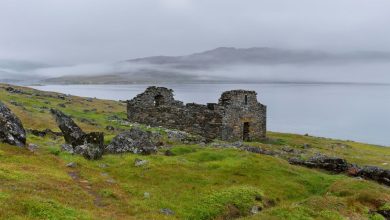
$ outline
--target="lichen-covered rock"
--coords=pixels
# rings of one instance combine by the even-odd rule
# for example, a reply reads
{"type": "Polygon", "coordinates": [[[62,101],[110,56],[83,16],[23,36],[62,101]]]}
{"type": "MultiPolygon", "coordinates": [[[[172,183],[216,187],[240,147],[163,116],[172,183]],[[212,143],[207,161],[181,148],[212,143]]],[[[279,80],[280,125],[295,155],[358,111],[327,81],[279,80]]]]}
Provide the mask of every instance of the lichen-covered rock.
{"type": "Polygon", "coordinates": [[[172,141],[173,142],[178,142],[188,144],[196,144],[204,142],[206,142],[205,138],[202,137],[198,135],[193,135],[186,132],[174,130],[167,130],[167,134],[168,140],[172,141]]]}
{"type": "Polygon", "coordinates": [[[279,154],[277,152],[264,149],[261,148],[256,146],[244,146],[240,149],[242,149],[246,151],[258,154],[270,155],[273,156],[271,155],[275,155],[279,154]]]}
{"type": "Polygon", "coordinates": [[[0,142],[1,142],[21,147],[25,146],[26,142],[26,133],[20,120],[17,116],[15,116],[7,106],[1,102],[0,103],[0,142]]]}
{"type": "Polygon", "coordinates": [[[58,125],[64,136],[65,140],[68,145],[63,145],[62,149],[71,153],[81,154],[87,159],[93,160],[100,159],[104,152],[104,134],[100,132],[93,132],[86,134],[71,118],[60,111],[54,109],[50,109],[55,118],[58,125]]]}
{"type": "Polygon", "coordinates": [[[86,159],[95,160],[100,159],[102,156],[104,152],[104,134],[100,132],[92,132],[88,134],[87,134],[82,137],[82,140],[85,142],[81,145],[78,145],[74,147],[73,148],[73,152],[77,154],[83,155],[86,159]]]}
{"type": "Polygon", "coordinates": [[[390,186],[390,170],[386,170],[382,168],[373,166],[367,166],[361,167],[355,164],[348,163],[345,159],[333,157],[328,156],[319,154],[307,160],[305,160],[298,158],[290,158],[289,161],[290,164],[297,165],[305,166],[311,168],[317,168],[337,173],[344,173],[348,175],[362,178],[376,181],[383,184],[390,186]]]}
{"type": "Polygon", "coordinates": [[[157,133],[153,133],[149,131],[144,131],[138,128],[132,128],[131,130],[122,133],[116,136],[106,148],[106,151],[112,153],[120,153],[129,152],[137,154],[142,154],[146,155],[151,154],[156,152],[161,138],[161,135],[157,133]]]}
{"type": "Polygon", "coordinates": [[[71,118],[60,111],[55,109],[51,109],[51,113],[52,113],[58,125],[64,136],[66,143],[70,144],[74,147],[76,146],[83,145],[84,143],[83,136],[84,138],[85,134],[82,130],[71,118]]]}
{"type": "Polygon", "coordinates": [[[84,158],[91,160],[96,160],[101,158],[104,152],[104,146],[90,143],[86,143],[86,144],[75,147],[75,151],[80,154],[83,155],[84,158]]]}
{"type": "Polygon", "coordinates": [[[134,162],[134,166],[138,167],[143,166],[149,163],[148,162],[147,160],[143,160],[138,158],[136,158],[134,162]]]}
{"type": "Polygon", "coordinates": [[[357,176],[360,176],[367,179],[371,179],[376,181],[387,185],[390,186],[390,170],[386,170],[378,167],[372,166],[366,166],[364,167],[358,171],[357,176]]]}
{"type": "Polygon", "coordinates": [[[326,170],[338,173],[345,172],[349,169],[350,165],[350,164],[347,163],[347,161],[341,158],[331,157],[324,155],[320,154],[312,157],[307,160],[302,160],[297,158],[293,158],[289,160],[290,164],[301,165],[312,168],[317,168],[326,170]]]}

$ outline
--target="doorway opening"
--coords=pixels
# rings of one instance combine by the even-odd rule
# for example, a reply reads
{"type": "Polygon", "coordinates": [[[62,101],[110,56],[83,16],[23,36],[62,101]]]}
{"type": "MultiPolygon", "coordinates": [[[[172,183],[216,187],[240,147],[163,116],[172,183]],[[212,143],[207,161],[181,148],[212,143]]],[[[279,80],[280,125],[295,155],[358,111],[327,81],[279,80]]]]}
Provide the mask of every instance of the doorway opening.
{"type": "Polygon", "coordinates": [[[243,141],[249,141],[249,132],[250,126],[249,122],[244,122],[243,127],[243,141]]]}

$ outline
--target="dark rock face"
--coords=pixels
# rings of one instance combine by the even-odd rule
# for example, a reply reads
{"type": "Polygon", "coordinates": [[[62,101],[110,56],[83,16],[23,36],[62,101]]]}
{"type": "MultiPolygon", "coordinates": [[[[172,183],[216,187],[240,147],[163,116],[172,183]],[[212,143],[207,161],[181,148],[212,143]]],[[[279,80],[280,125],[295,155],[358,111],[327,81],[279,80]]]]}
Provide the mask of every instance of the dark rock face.
{"type": "Polygon", "coordinates": [[[136,122],[153,126],[162,126],[173,129],[176,129],[203,136],[208,140],[218,138],[223,140],[232,141],[243,140],[247,141],[261,139],[265,138],[266,128],[266,107],[257,101],[256,92],[252,91],[238,90],[234,90],[223,93],[218,103],[209,103],[206,105],[191,103],[185,105],[181,102],[174,99],[173,94],[173,90],[162,87],[148,87],[145,92],[138,95],[127,103],[128,121],[136,122]]]}
{"type": "Polygon", "coordinates": [[[386,218],[384,219],[390,220],[390,210],[380,210],[376,212],[380,214],[383,216],[384,217],[386,218]]]}
{"type": "Polygon", "coordinates": [[[118,153],[131,152],[137,154],[141,154],[148,155],[156,152],[161,138],[160,134],[153,133],[149,131],[144,131],[138,128],[132,128],[131,130],[122,133],[116,136],[106,148],[106,151],[112,153],[118,153]]]}
{"type": "Polygon", "coordinates": [[[294,158],[293,158],[288,161],[292,164],[299,165],[307,166],[306,167],[323,169],[329,171],[337,173],[345,172],[349,169],[350,165],[348,164],[346,160],[340,158],[325,156],[327,155],[317,155],[305,161],[300,159],[294,158]]]}
{"type": "Polygon", "coordinates": [[[59,136],[63,136],[62,132],[55,132],[50,129],[46,129],[41,131],[40,130],[30,129],[26,132],[28,132],[35,136],[41,137],[45,137],[46,135],[57,136],[57,137],[59,136]]]}
{"type": "Polygon", "coordinates": [[[317,155],[307,160],[303,160],[298,158],[293,158],[289,159],[289,164],[300,165],[305,166],[311,168],[318,168],[337,173],[344,173],[351,176],[361,177],[365,179],[373,180],[386,185],[390,186],[390,170],[386,170],[378,167],[373,166],[369,166],[359,167],[358,165],[349,163],[345,160],[340,158],[330,157],[323,155],[317,155]]]}
{"type": "Polygon", "coordinates": [[[74,147],[76,146],[83,145],[84,141],[83,137],[86,135],[82,130],[71,118],[60,111],[59,110],[51,109],[51,113],[52,113],[58,125],[64,136],[66,143],[70,144],[74,147]]]}
{"type": "Polygon", "coordinates": [[[7,87],[6,90],[7,92],[12,93],[19,94],[23,94],[23,91],[20,90],[12,87],[7,87]]]}
{"type": "Polygon", "coordinates": [[[12,113],[10,109],[1,102],[0,103],[0,142],[1,142],[21,147],[25,146],[26,142],[26,133],[21,122],[19,118],[12,113]]]}
{"type": "Polygon", "coordinates": [[[60,111],[53,109],[50,110],[54,116],[59,127],[63,134],[65,142],[70,145],[65,145],[61,148],[71,153],[75,153],[83,155],[87,159],[95,160],[101,158],[104,152],[104,134],[100,132],[94,132],[86,134],[71,118],[60,111]]]}
{"type": "Polygon", "coordinates": [[[366,179],[371,179],[376,181],[387,185],[390,186],[390,170],[386,170],[378,167],[372,166],[365,166],[358,171],[356,175],[362,177],[366,179]]]}

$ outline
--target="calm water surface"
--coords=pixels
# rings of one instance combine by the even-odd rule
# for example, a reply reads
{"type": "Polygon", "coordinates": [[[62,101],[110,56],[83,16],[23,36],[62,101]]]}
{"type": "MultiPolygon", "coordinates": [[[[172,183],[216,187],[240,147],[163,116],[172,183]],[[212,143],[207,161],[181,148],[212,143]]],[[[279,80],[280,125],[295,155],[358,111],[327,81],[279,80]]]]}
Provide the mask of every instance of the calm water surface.
{"type": "MultiPolygon", "coordinates": [[[[273,131],[315,135],[326,137],[352,140],[390,146],[390,86],[372,85],[354,85],[290,84],[169,84],[164,86],[174,89],[176,99],[186,102],[206,103],[216,102],[223,91],[235,89],[257,90],[259,101],[267,106],[268,114],[268,129],[273,131]]],[[[105,99],[122,100],[127,100],[144,91],[148,85],[49,85],[32,87],[40,90],[61,92],[67,94],[105,99]]]]}

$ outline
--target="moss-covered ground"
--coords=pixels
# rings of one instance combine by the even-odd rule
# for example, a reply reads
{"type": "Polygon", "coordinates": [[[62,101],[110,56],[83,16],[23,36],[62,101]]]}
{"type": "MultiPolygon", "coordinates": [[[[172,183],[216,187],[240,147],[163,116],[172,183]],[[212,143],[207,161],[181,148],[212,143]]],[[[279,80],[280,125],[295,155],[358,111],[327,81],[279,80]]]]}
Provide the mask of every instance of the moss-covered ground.
{"type": "MultiPolygon", "coordinates": [[[[64,143],[61,137],[38,137],[28,134],[28,142],[39,146],[36,151],[0,144],[0,219],[229,219],[233,218],[254,219],[385,219],[372,211],[387,208],[390,204],[390,188],[374,182],[292,165],[281,158],[255,154],[235,149],[214,148],[210,145],[202,146],[171,143],[174,156],[164,156],[162,151],[155,155],[145,156],[131,154],[113,155],[104,155],[103,160],[89,161],[80,156],[60,151],[60,145],[64,143]],[[149,160],[147,165],[138,167],[134,166],[135,158],[149,160]],[[173,215],[162,214],[161,209],[173,210],[173,215]],[[256,205],[259,209],[258,214],[252,214],[251,210],[256,205]],[[65,166],[72,161],[78,165],[73,168],[65,166]]],[[[42,130],[47,128],[59,131],[49,112],[49,108],[57,108],[72,116],[85,131],[105,131],[107,142],[122,130],[129,129],[132,125],[121,120],[125,118],[125,104],[119,102],[68,96],[63,100],[55,93],[49,93],[18,87],[23,93],[9,93],[4,89],[7,85],[0,85],[0,100],[9,106],[22,121],[26,129],[35,129],[42,130]],[[115,127],[115,131],[105,130],[108,125],[115,127]]],[[[280,149],[286,146],[299,150],[305,149],[305,156],[319,152],[329,155],[338,156],[360,165],[374,165],[390,169],[390,148],[360,143],[300,135],[268,132],[269,140],[261,143],[249,143],[268,149],[280,149]]]]}

